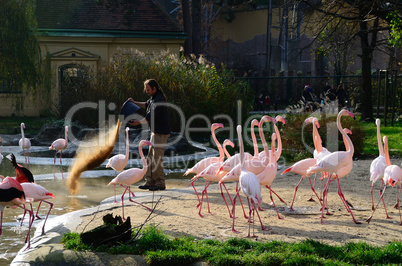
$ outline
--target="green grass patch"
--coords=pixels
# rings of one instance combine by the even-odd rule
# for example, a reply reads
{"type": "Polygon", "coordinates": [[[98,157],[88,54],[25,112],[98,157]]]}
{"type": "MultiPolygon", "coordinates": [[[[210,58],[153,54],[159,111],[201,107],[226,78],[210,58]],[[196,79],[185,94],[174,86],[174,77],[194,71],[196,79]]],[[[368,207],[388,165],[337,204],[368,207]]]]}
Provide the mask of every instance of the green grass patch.
{"type": "MultiPolygon", "coordinates": [[[[143,255],[149,264],[158,265],[188,265],[202,260],[210,265],[351,265],[372,265],[399,264],[402,260],[402,242],[392,242],[383,246],[372,246],[364,242],[350,243],[341,246],[324,244],[315,240],[309,239],[300,242],[288,243],[279,241],[259,242],[242,238],[232,238],[223,242],[216,240],[197,239],[193,237],[184,237],[174,238],[165,234],[162,229],[152,225],[147,225],[137,237],[124,244],[112,247],[103,246],[94,249],[81,243],[79,233],[68,233],[63,236],[61,241],[67,249],[80,250],[86,250],[108,252],[114,254],[128,254],[143,255]]],[[[137,231],[132,234],[137,236],[137,231]]]]}
{"type": "MultiPolygon", "coordinates": [[[[394,156],[401,157],[402,155],[402,143],[401,139],[402,135],[402,127],[399,125],[389,126],[385,127],[383,121],[380,128],[381,134],[381,140],[384,136],[388,136],[389,152],[390,156],[394,156]]],[[[365,139],[364,154],[372,154],[378,156],[379,152],[378,150],[377,135],[377,130],[375,122],[361,122],[363,126],[364,130],[366,134],[365,139]]]]}
{"type": "Polygon", "coordinates": [[[32,134],[34,137],[44,125],[53,121],[54,119],[50,118],[38,117],[19,117],[12,116],[8,117],[1,117],[0,122],[0,134],[21,134],[21,122],[25,123],[26,127],[24,130],[25,135],[26,134],[32,134]]]}

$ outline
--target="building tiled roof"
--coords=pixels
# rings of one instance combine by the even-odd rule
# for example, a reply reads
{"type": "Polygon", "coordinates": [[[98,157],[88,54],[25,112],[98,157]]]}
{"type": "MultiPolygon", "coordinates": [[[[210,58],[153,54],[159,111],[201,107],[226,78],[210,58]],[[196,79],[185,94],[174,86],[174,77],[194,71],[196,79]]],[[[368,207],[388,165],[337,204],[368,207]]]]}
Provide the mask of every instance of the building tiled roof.
{"type": "Polygon", "coordinates": [[[144,32],[182,32],[181,28],[165,13],[155,1],[151,0],[37,0],[36,15],[39,29],[70,30],[92,30],[144,32]]]}

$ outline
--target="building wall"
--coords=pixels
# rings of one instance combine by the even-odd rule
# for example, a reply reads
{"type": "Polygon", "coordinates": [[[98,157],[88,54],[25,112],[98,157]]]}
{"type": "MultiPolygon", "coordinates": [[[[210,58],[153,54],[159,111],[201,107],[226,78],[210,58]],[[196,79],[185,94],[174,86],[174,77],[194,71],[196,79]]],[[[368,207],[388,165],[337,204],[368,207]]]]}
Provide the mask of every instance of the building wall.
{"type": "Polygon", "coordinates": [[[133,38],[88,38],[82,37],[78,38],[66,37],[40,37],[39,40],[43,57],[48,53],[52,55],[51,64],[52,76],[51,103],[44,101],[45,98],[40,96],[33,98],[30,96],[24,96],[23,105],[23,110],[17,111],[15,104],[16,96],[9,94],[0,94],[0,116],[9,116],[13,115],[24,116],[37,116],[48,113],[50,109],[57,109],[59,102],[59,80],[58,71],[61,66],[68,64],[81,64],[96,70],[102,63],[108,61],[116,54],[125,49],[136,49],[146,53],[150,54],[164,50],[168,50],[172,53],[179,54],[182,45],[185,40],[179,39],[133,38]],[[63,51],[68,51],[73,47],[79,52],[83,51],[83,57],[75,57],[67,53],[63,54],[63,51]]]}

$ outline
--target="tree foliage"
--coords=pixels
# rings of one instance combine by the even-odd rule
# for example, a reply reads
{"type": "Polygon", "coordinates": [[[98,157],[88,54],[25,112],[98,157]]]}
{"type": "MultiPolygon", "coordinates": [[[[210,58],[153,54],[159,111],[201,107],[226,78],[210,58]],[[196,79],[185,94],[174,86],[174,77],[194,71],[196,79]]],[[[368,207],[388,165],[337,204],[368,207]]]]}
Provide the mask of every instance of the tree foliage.
{"type": "Polygon", "coordinates": [[[34,13],[36,1],[20,0],[2,0],[0,3],[0,9],[2,14],[0,17],[0,79],[11,81],[13,85],[11,89],[20,91],[23,85],[29,88],[35,88],[39,81],[41,56],[39,44],[35,35],[36,21],[34,13]]]}
{"type": "MultiPolygon", "coordinates": [[[[353,35],[358,37],[360,41],[360,50],[359,57],[361,58],[362,72],[362,95],[361,102],[365,104],[362,106],[362,116],[366,119],[373,119],[372,87],[371,80],[371,65],[374,51],[381,45],[387,43],[387,39],[380,36],[379,33],[389,30],[391,19],[388,15],[392,12],[400,13],[402,10],[402,3],[397,0],[384,1],[370,0],[345,0],[323,1],[300,0],[300,2],[317,12],[319,20],[313,21],[317,36],[326,28],[329,23],[335,19],[339,19],[339,21],[344,21],[356,23],[357,27],[353,35]]],[[[343,28],[335,28],[333,32],[339,32],[343,28]]]]}

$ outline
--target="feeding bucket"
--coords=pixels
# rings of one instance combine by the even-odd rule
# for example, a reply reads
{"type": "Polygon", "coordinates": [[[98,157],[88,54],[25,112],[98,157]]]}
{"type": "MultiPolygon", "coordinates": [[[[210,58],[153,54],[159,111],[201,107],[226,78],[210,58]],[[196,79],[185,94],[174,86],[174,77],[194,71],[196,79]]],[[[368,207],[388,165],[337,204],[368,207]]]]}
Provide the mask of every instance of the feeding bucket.
{"type": "Polygon", "coordinates": [[[126,101],[125,101],[121,108],[120,114],[124,115],[125,118],[131,115],[133,115],[137,113],[140,109],[141,108],[129,100],[128,100],[126,101]]]}

